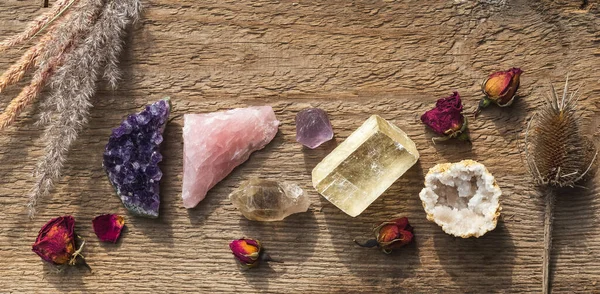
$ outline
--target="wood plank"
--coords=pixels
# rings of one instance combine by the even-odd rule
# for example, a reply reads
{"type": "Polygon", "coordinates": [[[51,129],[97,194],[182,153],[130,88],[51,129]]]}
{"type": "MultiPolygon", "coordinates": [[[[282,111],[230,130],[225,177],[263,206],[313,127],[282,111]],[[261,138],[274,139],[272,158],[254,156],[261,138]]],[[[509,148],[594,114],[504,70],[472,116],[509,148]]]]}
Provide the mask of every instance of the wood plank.
{"type": "MultiPolygon", "coordinates": [[[[581,11],[581,1],[414,1],[324,1],[315,4],[298,1],[239,1],[147,0],[143,18],[131,31],[123,59],[124,79],[116,92],[103,87],[95,97],[90,122],[71,151],[62,178],[50,197],[40,202],[38,216],[32,221],[26,220],[25,195],[32,184],[31,173],[41,151],[34,106],[0,136],[0,259],[7,261],[0,277],[1,292],[29,293],[78,292],[86,293],[117,292],[296,292],[459,293],[540,293],[541,286],[543,201],[531,184],[520,155],[518,136],[547,91],[549,82],[561,83],[568,72],[574,84],[581,84],[583,116],[596,117],[600,110],[599,5],[581,11]],[[378,114],[400,126],[416,143],[422,159],[360,216],[352,219],[322,198],[311,188],[310,171],[333,147],[333,143],[315,150],[304,150],[295,141],[294,119],[296,112],[310,105],[328,110],[339,143],[372,114],[378,114]],[[105,178],[100,159],[110,131],[126,115],[163,96],[172,96],[174,117],[165,134],[161,215],[156,221],[126,216],[128,228],[118,245],[100,244],[91,229],[91,218],[104,212],[127,214],[105,178]],[[273,106],[282,124],[275,140],[215,187],[197,208],[186,211],[180,201],[182,172],[182,115],[265,103],[273,106]],[[503,216],[496,230],[478,239],[457,239],[444,234],[436,224],[427,221],[418,196],[426,171],[435,164],[468,158],[483,162],[496,177],[503,192],[503,216]],[[478,85],[488,73],[513,66],[523,68],[521,99],[508,109],[490,108],[471,124],[472,145],[457,143],[433,145],[430,134],[417,118],[438,99],[458,89],[468,110],[472,112],[481,96],[478,85]],[[243,179],[253,176],[294,181],[307,190],[313,203],[309,211],[275,223],[254,223],[242,218],[226,197],[243,179]],[[88,241],[84,253],[95,272],[74,268],[58,275],[29,250],[41,226],[50,218],[71,213],[77,220],[77,232],[88,241]],[[377,222],[403,215],[408,216],[416,230],[416,243],[391,255],[355,246],[352,238],[370,238],[370,230],[377,222]],[[238,271],[227,245],[230,240],[245,236],[260,239],[271,254],[285,261],[246,272],[238,271]]],[[[568,192],[557,201],[552,271],[554,293],[599,293],[600,259],[598,176],[590,189],[568,192]]],[[[38,1],[3,0],[0,4],[0,35],[2,39],[25,28],[28,21],[43,11],[38,1]]],[[[0,70],[4,70],[24,51],[10,50],[0,56],[0,70]]],[[[16,86],[0,94],[0,110],[19,92],[16,86]]]]}

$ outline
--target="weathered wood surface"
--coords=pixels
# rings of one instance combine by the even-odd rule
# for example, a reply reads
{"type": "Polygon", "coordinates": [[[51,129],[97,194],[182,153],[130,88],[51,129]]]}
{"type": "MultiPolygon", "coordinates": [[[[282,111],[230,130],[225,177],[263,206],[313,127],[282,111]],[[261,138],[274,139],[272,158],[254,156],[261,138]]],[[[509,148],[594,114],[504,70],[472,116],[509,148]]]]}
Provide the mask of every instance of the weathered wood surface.
{"type": "MultiPolygon", "coordinates": [[[[39,215],[32,221],[26,220],[25,195],[32,183],[31,172],[41,151],[34,106],[0,137],[0,261],[0,293],[104,292],[253,292],[492,293],[541,292],[543,202],[530,182],[519,152],[519,135],[547,89],[550,81],[560,84],[568,72],[574,84],[580,84],[585,118],[598,115],[600,98],[600,8],[596,2],[581,10],[582,1],[324,1],[318,4],[301,1],[236,1],[148,0],[142,21],[131,32],[123,61],[125,77],[117,91],[101,90],[94,100],[91,122],[71,151],[63,177],[50,197],[39,203],[39,215]],[[333,143],[315,150],[305,150],[295,142],[294,113],[310,104],[328,110],[339,143],[370,115],[376,113],[398,124],[415,141],[421,153],[421,161],[358,218],[347,216],[315,193],[310,184],[310,171],[333,147],[333,143]],[[92,231],[91,220],[95,215],[111,212],[126,213],[104,175],[100,159],[108,135],[126,114],[167,95],[172,97],[174,112],[165,137],[161,215],[156,221],[127,216],[128,230],[117,245],[99,243],[92,231]],[[180,198],[182,173],[182,114],[266,104],[272,105],[283,125],[274,141],[211,190],[206,199],[194,210],[183,209],[180,198]],[[458,239],[444,234],[438,226],[427,221],[418,197],[426,171],[435,164],[468,158],[483,162],[496,177],[503,192],[503,216],[496,230],[479,239],[458,239]],[[471,124],[473,145],[458,143],[432,145],[431,136],[417,118],[438,99],[458,89],[471,112],[480,98],[479,83],[489,72],[519,65],[524,71],[519,101],[509,109],[490,108],[471,124]],[[229,192],[250,175],[295,181],[308,191],[313,203],[310,211],[276,223],[258,223],[245,220],[226,199],[229,192]],[[40,227],[50,218],[66,214],[77,217],[77,232],[88,241],[84,254],[95,272],[75,268],[60,274],[52,272],[30,249],[40,227]],[[408,216],[416,229],[416,244],[390,255],[354,246],[352,238],[370,238],[370,230],[377,222],[401,215],[408,216]],[[230,240],[244,236],[261,239],[272,255],[286,261],[247,272],[238,271],[227,245],[230,240]]],[[[565,193],[557,202],[552,272],[554,293],[600,293],[600,229],[597,175],[589,188],[565,193]]],[[[0,2],[0,38],[18,32],[42,9],[39,1],[4,0],[0,2]]],[[[0,70],[5,70],[20,52],[13,50],[0,55],[0,70]]],[[[19,91],[16,86],[0,95],[2,109],[19,91]]]]}

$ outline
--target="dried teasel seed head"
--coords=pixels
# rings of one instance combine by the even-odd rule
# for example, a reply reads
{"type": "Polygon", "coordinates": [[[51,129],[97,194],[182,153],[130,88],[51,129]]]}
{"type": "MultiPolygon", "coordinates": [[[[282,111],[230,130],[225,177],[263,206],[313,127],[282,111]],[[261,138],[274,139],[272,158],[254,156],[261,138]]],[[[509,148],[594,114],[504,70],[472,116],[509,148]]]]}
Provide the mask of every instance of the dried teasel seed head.
{"type": "Polygon", "coordinates": [[[558,96],[553,86],[547,101],[532,117],[528,124],[525,136],[525,154],[528,167],[534,178],[536,184],[557,187],[573,186],[587,175],[592,170],[598,154],[597,148],[590,138],[586,137],[581,130],[581,117],[578,111],[577,102],[578,98],[577,91],[568,94],[568,77],[567,77],[562,97],[558,96]]]}

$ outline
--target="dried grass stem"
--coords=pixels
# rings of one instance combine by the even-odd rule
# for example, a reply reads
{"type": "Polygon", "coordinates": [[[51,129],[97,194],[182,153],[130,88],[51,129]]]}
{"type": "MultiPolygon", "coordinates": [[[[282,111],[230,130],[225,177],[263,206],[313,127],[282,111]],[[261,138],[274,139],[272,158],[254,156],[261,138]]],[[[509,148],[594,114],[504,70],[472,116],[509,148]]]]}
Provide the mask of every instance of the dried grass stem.
{"type": "Polygon", "coordinates": [[[50,23],[60,17],[65,10],[70,5],[74,2],[79,0],[58,0],[47,12],[41,15],[32,22],[26,30],[20,33],[1,42],[0,43],[0,52],[1,52],[9,48],[22,43],[33,37],[41,32],[45,28],[50,25],[50,23]]]}

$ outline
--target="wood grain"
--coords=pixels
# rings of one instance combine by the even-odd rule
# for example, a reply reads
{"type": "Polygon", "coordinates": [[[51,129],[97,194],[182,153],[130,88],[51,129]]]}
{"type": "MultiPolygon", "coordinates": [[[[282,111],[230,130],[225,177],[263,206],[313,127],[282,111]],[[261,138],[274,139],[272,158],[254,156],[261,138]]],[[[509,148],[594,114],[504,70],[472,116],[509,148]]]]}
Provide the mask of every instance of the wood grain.
{"type": "MultiPolygon", "coordinates": [[[[25,195],[32,184],[31,171],[41,151],[34,106],[0,136],[0,259],[5,262],[0,275],[0,293],[44,293],[67,292],[95,293],[268,292],[291,293],[540,293],[543,240],[543,200],[531,184],[519,152],[519,135],[551,83],[561,84],[568,72],[574,84],[581,84],[583,114],[587,119],[598,115],[600,98],[600,6],[592,0],[584,10],[581,1],[472,0],[436,1],[289,1],[245,1],[147,0],[143,19],[132,29],[123,59],[124,78],[118,91],[101,90],[94,100],[91,121],[72,149],[61,180],[50,197],[39,203],[39,215],[32,221],[26,220],[25,195]],[[379,114],[404,129],[416,143],[422,159],[358,218],[350,218],[321,197],[311,188],[310,171],[336,144],[308,151],[295,142],[294,115],[309,104],[328,110],[339,143],[372,114],[379,114]],[[92,232],[91,219],[100,213],[126,213],[106,179],[101,164],[101,155],[111,129],[126,115],[164,96],[173,97],[173,119],[165,131],[161,215],[156,221],[126,215],[127,229],[118,245],[100,244],[92,232]],[[264,103],[273,106],[282,124],[274,141],[216,186],[196,209],[186,210],[181,205],[182,153],[182,115],[264,103]],[[458,239],[444,234],[436,224],[427,221],[418,196],[426,171],[438,162],[454,162],[468,158],[483,162],[496,177],[502,190],[503,217],[497,229],[478,239],[458,239]],[[519,100],[510,109],[488,108],[471,125],[473,146],[457,142],[432,145],[431,134],[418,120],[419,114],[432,107],[436,100],[458,89],[469,112],[474,110],[480,97],[479,84],[488,73],[516,65],[524,70],[519,100]],[[255,223],[242,218],[226,197],[243,179],[253,176],[295,181],[309,192],[312,202],[310,211],[275,223],[255,223]],[[94,272],[74,268],[62,273],[52,272],[30,249],[40,227],[50,218],[71,213],[77,220],[77,231],[88,243],[84,253],[94,272]],[[375,223],[401,215],[408,216],[416,230],[416,244],[389,255],[353,245],[352,238],[367,239],[375,223]],[[246,272],[238,271],[227,245],[230,240],[244,236],[260,239],[271,255],[285,261],[246,272]]],[[[563,192],[558,199],[555,216],[552,282],[554,293],[600,293],[600,203],[596,176],[589,188],[563,192]]],[[[19,32],[42,10],[39,1],[4,0],[0,2],[0,38],[19,32]]],[[[5,70],[22,51],[13,50],[0,54],[0,70],[5,70]]],[[[0,94],[1,110],[19,92],[16,86],[0,94]]]]}

